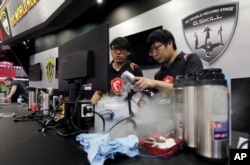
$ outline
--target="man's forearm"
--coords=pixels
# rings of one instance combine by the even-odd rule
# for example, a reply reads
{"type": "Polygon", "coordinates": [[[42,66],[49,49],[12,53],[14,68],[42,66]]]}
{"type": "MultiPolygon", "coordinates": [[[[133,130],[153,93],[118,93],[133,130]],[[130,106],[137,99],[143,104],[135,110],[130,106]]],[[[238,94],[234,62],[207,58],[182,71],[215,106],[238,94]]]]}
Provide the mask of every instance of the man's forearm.
{"type": "Polygon", "coordinates": [[[154,88],[155,88],[160,91],[162,92],[166,92],[169,91],[167,92],[171,91],[172,93],[173,89],[173,84],[164,82],[164,81],[155,80],[154,83],[154,88]]]}
{"type": "Polygon", "coordinates": [[[11,99],[15,92],[16,92],[16,88],[18,88],[16,86],[12,86],[10,92],[9,93],[5,98],[6,100],[11,99]]]}

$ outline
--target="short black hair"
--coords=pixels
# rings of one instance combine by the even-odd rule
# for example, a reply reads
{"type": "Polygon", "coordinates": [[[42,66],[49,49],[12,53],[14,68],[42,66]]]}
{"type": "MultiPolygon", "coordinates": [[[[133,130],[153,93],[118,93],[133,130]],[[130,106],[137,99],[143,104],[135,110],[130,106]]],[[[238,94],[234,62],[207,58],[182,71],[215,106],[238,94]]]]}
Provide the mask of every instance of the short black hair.
{"type": "Polygon", "coordinates": [[[3,80],[5,81],[13,81],[13,78],[9,77],[8,77],[3,80]]]}
{"type": "Polygon", "coordinates": [[[113,39],[110,44],[110,48],[114,47],[114,48],[118,49],[122,49],[126,50],[130,52],[132,48],[130,42],[124,37],[118,37],[114,39],[113,39]]]}
{"type": "Polygon", "coordinates": [[[170,42],[172,42],[174,50],[178,49],[177,48],[175,41],[175,39],[171,32],[167,31],[169,30],[162,29],[158,29],[150,33],[148,37],[146,43],[146,47],[147,45],[148,50],[150,50],[152,45],[157,42],[160,42],[166,45],[167,44],[170,42]]]}

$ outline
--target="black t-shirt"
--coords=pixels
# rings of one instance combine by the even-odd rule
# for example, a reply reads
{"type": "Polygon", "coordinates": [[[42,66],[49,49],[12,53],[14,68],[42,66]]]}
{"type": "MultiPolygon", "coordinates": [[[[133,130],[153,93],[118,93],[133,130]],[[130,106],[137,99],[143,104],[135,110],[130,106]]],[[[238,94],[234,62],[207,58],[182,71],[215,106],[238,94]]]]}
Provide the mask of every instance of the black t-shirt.
{"type": "Polygon", "coordinates": [[[128,71],[134,75],[135,76],[143,76],[143,74],[140,67],[137,64],[133,63],[128,60],[127,60],[123,67],[119,70],[118,71],[113,68],[112,65],[113,62],[110,63],[109,68],[109,88],[110,90],[109,95],[114,96],[122,97],[128,93],[126,90],[125,88],[124,90],[125,84],[126,82],[123,81],[121,77],[121,74],[122,76],[123,72],[128,71]]]}
{"type": "Polygon", "coordinates": [[[169,76],[167,80],[168,81],[170,81],[170,83],[173,83],[177,75],[184,75],[187,73],[194,73],[198,72],[203,69],[203,65],[200,58],[197,54],[191,53],[193,54],[185,54],[184,52],[180,52],[179,54],[174,61],[170,66],[162,66],[160,70],[156,73],[155,78],[157,80],[162,80],[162,81],[166,80],[167,76],[169,76]]]}
{"type": "Polygon", "coordinates": [[[16,102],[20,95],[24,98],[27,98],[28,96],[28,94],[24,86],[19,82],[14,80],[14,81],[11,82],[11,88],[13,86],[17,86],[16,92],[14,94],[11,99],[12,99],[12,102],[16,102]]]}
{"type": "MultiPolygon", "coordinates": [[[[185,54],[184,52],[180,52],[172,64],[168,66],[162,66],[158,72],[156,73],[154,79],[163,81],[167,83],[174,83],[176,75],[184,75],[187,73],[196,73],[203,69],[203,65],[201,60],[199,56],[196,54],[185,54]]],[[[173,101],[174,103],[173,93],[169,92],[158,92],[156,89],[152,89],[155,93],[152,106],[170,110],[173,112],[173,101]]]]}

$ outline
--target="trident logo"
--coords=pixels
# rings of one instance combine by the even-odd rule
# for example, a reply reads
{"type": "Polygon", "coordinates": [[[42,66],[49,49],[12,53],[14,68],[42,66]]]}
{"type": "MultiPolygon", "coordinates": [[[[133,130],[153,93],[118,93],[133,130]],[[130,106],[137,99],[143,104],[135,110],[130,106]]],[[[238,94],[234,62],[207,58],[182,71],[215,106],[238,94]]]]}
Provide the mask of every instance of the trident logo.
{"type": "Polygon", "coordinates": [[[192,14],[186,17],[182,20],[184,36],[188,45],[192,52],[197,54],[204,62],[210,65],[216,61],[225,51],[229,45],[232,38],[235,30],[238,17],[238,10],[239,2],[231,2],[233,3],[228,3],[203,9],[192,14]]]}
{"type": "Polygon", "coordinates": [[[218,40],[218,42],[214,42],[214,44],[210,39],[210,31],[212,31],[208,25],[207,25],[204,30],[203,32],[205,33],[205,40],[204,44],[199,46],[198,37],[197,33],[195,31],[195,49],[199,49],[203,50],[206,54],[205,57],[208,58],[212,57],[212,53],[213,49],[219,46],[224,46],[224,44],[222,38],[222,27],[221,25],[218,31],[219,42],[218,40]]]}

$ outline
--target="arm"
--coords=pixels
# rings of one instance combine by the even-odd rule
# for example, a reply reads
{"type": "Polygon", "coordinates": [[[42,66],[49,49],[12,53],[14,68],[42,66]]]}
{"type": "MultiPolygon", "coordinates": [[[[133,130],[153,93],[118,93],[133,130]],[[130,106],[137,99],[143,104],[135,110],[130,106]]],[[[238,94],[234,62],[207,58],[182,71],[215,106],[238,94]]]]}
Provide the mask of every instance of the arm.
{"type": "Polygon", "coordinates": [[[160,91],[163,92],[169,91],[173,91],[173,84],[167,83],[163,81],[151,79],[143,77],[135,77],[135,81],[134,86],[135,90],[140,91],[142,91],[148,88],[155,88],[160,91]]]}
{"type": "Polygon", "coordinates": [[[12,86],[10,91],[8,95],[6,96],[4,100],[6,100],[11,99],[11,98],[15,93],[17,89],[17,86],[15,85],[13,86],[12,86]]]}
{"type": "Polygon", "coordinates": [[[102,95],[102,92],[100,91],[95,91],[95,92],[91,98],[92,105],[93,104],[97,104],[97,102],[101,99],[102,95]]]}

